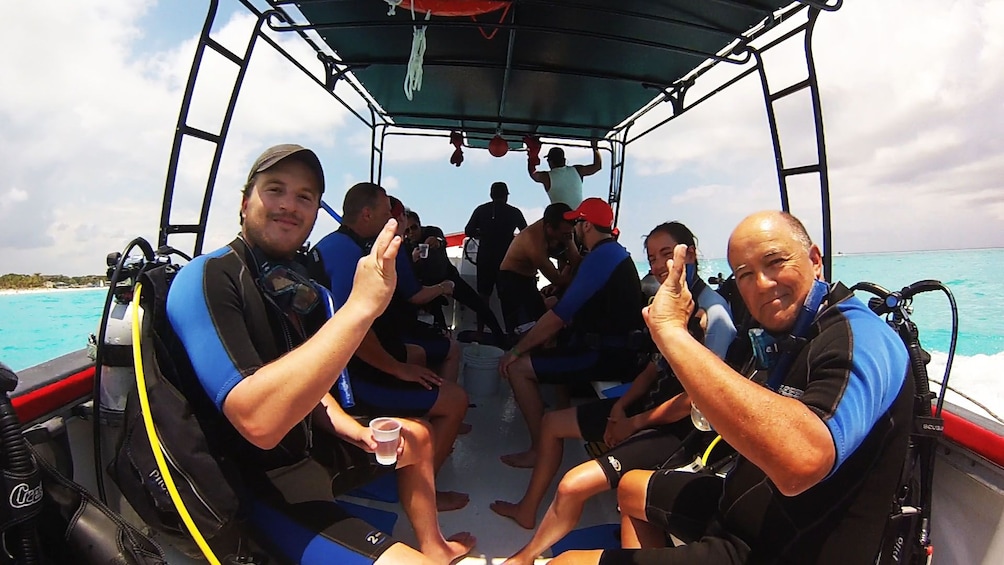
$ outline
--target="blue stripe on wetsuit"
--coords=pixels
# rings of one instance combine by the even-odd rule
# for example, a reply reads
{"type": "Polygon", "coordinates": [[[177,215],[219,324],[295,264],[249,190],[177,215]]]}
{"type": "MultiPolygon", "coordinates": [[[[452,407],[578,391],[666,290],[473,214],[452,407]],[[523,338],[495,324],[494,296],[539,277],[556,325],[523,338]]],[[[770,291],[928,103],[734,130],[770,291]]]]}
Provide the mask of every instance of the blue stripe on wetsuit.
{"type": "Polygon", "coordinates": [[[552,311],[567,324],[571,322],[577,312],[589,299],[605,285],[618,265],[630,256],[625,248],[614,241],[610,240],[595,247],[584,257],[572,282],[558,303],[554,307],[552,311]]]}
{"type": "Polygon", "coordinates": [[[351,292],[356,266],[362,255],[362,251],[357,243],[349,235],[338,232],[334,232],[324,237],[315,245],[315,249],[321,256],[325,269],[330,281],[330,289],[337,304],[345,304],[351,292]]]}
{"type": "Polygon", "coordinates": [[[228,394],[243,376],[226,349],[218,328],[210,314],[205,291],[205,269],[209,261],[223,256],[232,250],[229,246],[196,258],[178,273],[171,285],[166,304],[168,318],[175,332],[184,345],[201,384],[218,409],[222,411],[222,403],[228,394]]]}
{"type": "Polygon", "coordinates": [[[886,323],[873,313],[858,299],[851,297],[836,305],[849,325],[852,338],[851,367],[846,386],[838,405],[826,423],[833,438],[836,450],[836,460],[831,475],[854,452],[871,430],[875,423],[890,407],[898,395],[908,371],[908,354],[901,340],[886,323]]]}

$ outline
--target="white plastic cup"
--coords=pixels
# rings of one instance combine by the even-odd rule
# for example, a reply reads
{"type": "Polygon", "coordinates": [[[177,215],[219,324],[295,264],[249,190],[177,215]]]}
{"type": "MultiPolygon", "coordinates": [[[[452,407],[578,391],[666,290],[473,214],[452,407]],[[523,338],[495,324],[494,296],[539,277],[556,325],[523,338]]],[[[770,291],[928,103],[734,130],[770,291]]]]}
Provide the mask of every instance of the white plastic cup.
{"type": "Polygon", "coordinates": [[[691,412],[692,423],[697,430],[704,432],[712,431],[712,427],[710,423],[696,405],[692,403],[691,412]]]}
{"type": "Polygon", "coordinates": [[[419,254],[420,258],[428,258],[429,249],[429,245],[424,243],[418,244],[419,254]]]}
{"type": "Polygon", "coordinates": [[[400,438],[401,426],[400,422],[392,418],[382,417],[374,419],[370,422],[369,427],[377,444],[376,454],[376,462],[382,465],[394,465],[397,461],[397,449],[400,443],[400,438]]]}

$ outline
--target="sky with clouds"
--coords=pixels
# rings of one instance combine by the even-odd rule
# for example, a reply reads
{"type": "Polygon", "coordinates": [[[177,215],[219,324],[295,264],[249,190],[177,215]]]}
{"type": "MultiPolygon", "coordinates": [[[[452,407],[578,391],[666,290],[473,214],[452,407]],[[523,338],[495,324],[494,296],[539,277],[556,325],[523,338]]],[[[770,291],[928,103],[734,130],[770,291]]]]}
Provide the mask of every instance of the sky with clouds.
{"type": "MultiPolygon", "coordinates": [[[[180,103],[206,4],[201,0],[18,2],[4,8],[9,24],[0,36],[0,243],[0,272],[86,274],[104,272],[104,256],[139,235],[155,242],[165,175],[180,103]]],[[[1004,74],[994,70],[1004,57],[1004,0],[847,0],[840,11],[822,16],[815,32],[815,57],[821,85],[832,198],[833,249],[844,253],[1004,246],[1004,157],[1004,74]]],[[[705,257],[723,257],[729,230],[749,211],[778,206],[776,173],[758,81],[754,74],[726,94],[632,144],[628,152],[620,223],[624,243],[641,259],[641,236],[659,222],[678,218],[696,231],[705,257]]],[[[269,144],[294,141],[316,149],[326,166],[327,200],[337,209],[346,188],[369,177],[369,134],[351,114],[262,43],[258,45],[238,103],[215,185],[206,250],[225,244],[236,232],[240,188],[250,162],[269,144]]],[[[522,152],[499,159],[469,148],[460,169],[448,164],[453,149],[446,139],[389,138],[383,185],[422,215],[424,223],[460,231],[474,206],[487,200],[489,184],[499,179],[510,184],[511,200],[532,222],[548,202],[540,186],[527,179],[522,152]]],[[[192,125],[218,131],[225,100],[237,71],[228,61],[210,56],[197,85],[192,125]]],[[[204,142],[189,142],[182,149],[173,221],[196,220],[212,152],[204,142]]],[[[252,21],[225,1],[214,38],[242,53],[252,21]]],[[[802,160],[808,115],[797,102],[782,109],[792,165],[802,160]]],[[[814,209],[815,187],[792,184],[793,212],[814,209]]],[[[585,194],[606,197],[606,171],[586,179],[585,194]]],[[[314,242],[337,225],[322,215],[311,238],[314,242]]],[[[589,163],[587,149],[569,149],[570,163],[589,163]]],[[[285,36],[279,40],[311,62],[314,57],[285,36]]],[[[779,76],[791,75],[789,62],[778,56],[779,76]]],[[[806,213],[811,228],[819,223],[806,213]]]]}

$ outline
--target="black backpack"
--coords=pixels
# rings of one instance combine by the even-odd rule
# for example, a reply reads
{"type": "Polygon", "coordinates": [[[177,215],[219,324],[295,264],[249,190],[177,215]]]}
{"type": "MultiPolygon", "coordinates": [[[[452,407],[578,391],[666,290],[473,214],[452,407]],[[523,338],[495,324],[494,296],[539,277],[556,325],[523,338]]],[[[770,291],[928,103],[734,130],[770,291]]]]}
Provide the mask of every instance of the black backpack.
{"type": "MultiPolygon", "coordinates": [[[[200,419],[190,399],[198,383],[183,377],[194,374],[187,353],[167,319],[166,304],[168,289],[179,267],[169,264],[160,264],[142,272],[138,279],[142,285],[140,303],[144,311],[141,332],[142,365],[150,408],[159,441],[172,477],[186,508],[197,528],[223,563],[255,563],[240,555],[238,549],[247,545],[240,538],[240,530],[248,509],[239,493],[245,492],[235,461],[219,456],[218,441],[212,441],[214,430],[220,427],[211,420],[200,419]]],[[[169,537],[174,544],[188,553],[198,552],[169,493],[153,453],[145,427],[138,395],[134,388],[128,396],[121,439],[108,471],[126,499],[144,521],[156,531],[169,537]]]]}

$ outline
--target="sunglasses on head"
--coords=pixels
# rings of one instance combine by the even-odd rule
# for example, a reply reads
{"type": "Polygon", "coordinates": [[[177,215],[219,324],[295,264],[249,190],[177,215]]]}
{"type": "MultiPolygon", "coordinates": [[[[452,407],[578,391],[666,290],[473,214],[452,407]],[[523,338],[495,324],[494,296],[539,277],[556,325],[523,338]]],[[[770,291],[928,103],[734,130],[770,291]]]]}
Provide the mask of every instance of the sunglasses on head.
{"type": "Polygon", "coordinates": [[[283,265],[275,265],[266,269],[259,278],[261,288],[273,298],[281,305],[286,305],[298,314],[303,315],[309,314],[319,302],[320,294],[315,286],[301,275],[283,265]]]}

